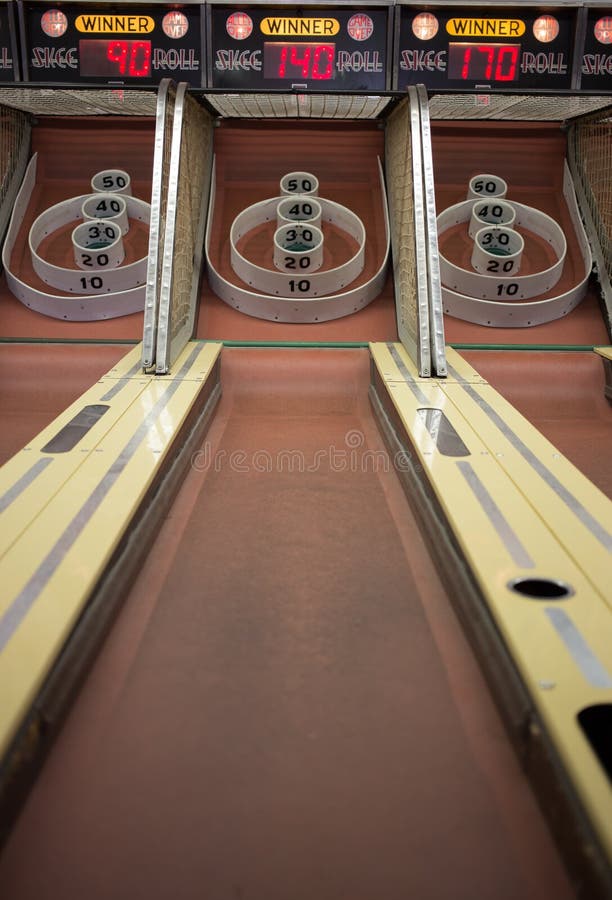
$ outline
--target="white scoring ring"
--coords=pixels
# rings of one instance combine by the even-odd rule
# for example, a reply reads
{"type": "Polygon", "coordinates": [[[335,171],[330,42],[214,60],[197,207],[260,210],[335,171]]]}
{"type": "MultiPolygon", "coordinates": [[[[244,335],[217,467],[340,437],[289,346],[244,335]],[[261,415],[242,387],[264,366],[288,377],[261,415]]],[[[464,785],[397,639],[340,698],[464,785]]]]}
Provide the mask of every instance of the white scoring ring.
{"type": "MultiPolygon", "coordinates": [[[[12,258],[36,183],[36,177],[38,156],[35,152],[26,168],[22,183],[14,203],[1,254],[2,263],[8,288],[17,299],[27,307],[44,315],[61,320],[74,321],[100,321],[143,311],[145,300],[145,284],[132,288],[102,295],[73,295],[51,294],[29,284],[13,272],[11,266],[12,258]]],[[[139,218],[149,224],[150,210],[149,204],[139,201],[142,206],[142,214],[139,218]]],[[[88,195],[82,195],[78,200],[82,202],[88,195]]]]}
{"type": "Polygon", "coordinates": [[[280,181],[279,189],[282,196],[292,195],[317,196],[319,188],[319,181],[317,177],[311,173],[298,171],[288,173],[283,176],[280,181]]]}
{"type": "Polygon", "coordinates": [[[72,231],[71,238],[76,265],[83,271],[99,270],[104,271],[118,267],[123,262],[125,255],[121,229],[118,224],[105,220],[89,219],[78,224],[72,231]]]}
{"type": "MultiPolygon", "coordinates": [[[[516,215],[515,226],[522,226],[543,238],[551,245],[557,255],[557,261],[547,269],[528,275],[509,276],[485,275],[469,271],[451,262],[439,251],[441,281],[444,286],[458,293],[475,299],[507,302],[533,298],[552,289],[561,277],[567,251],[567,242],[563,231],[556,221],[541,211],[514,201],[507,201],[514,208],[516,215]]],[[[473,201],[469,200],[451,206],[437,216],[438,238],[455,225],[468,222],[471,216],[473,201]]]]}
{"type": "Polygon", "coordinates": [[[106,219],[118,224],[121,229],[123,235],[127,234],[129,230],[129,217],[128,219],[126,196],[114,193],[97,193],[89,195],[82,205],[81,214],[83,219],[106,219]]]}
{"type": "Polygon", "coordinates": [[[320,228],[308,222],[290,222],[282,225],[274,232],[274,263],[277,269],[283,272],[290,273],[294,278],[298,273],[308,276],[319,269],[323,263],[323,255],[324,235],[320,228]]]}
{"type": "MultiPolygon", "coordinates": [[[[148,261],[148,255],[132,263],[104,272],[104,276],[96,275],[94,279],[87,279],[82,270],[57,266],[48,262],[38,254],[38,248],[45,237],[65,225],[81,220],[82,205],[89,195],[80,195],[54,205],[40,214],[31,226],[28,238],[33,268],[40,279],[54,288],[74,294],[85,295],[113,293],[130,289],[145,284],[148,261]]],[[[124,195],[127,211],[130,218],[140,220],[148,225],[150,218],[150,204],[135,197],[124,195]]]]}
{"type": "Polygon", "coordinates": [[[318,228],[321,228],[321,221],[322,211],[321,206],[318,200],[311,196],[291,195],[282,198],[279,202],[277,208],[277,228],[289,223],[302,222],[308,222],[318,228]],[[300,210],[298,213],[291,214],[291,209],[297,204],[300,210]],[[306,212],[308,207],[311,213],[306,212]]]}
{"type": "Polygon", "coordinates": [[[508,187],[507,182],[502,178],[498,176],[489,174],[480,174],[472,177],[469,182],[468,187],[467,200],[482,200],[483,198],[494,199],[505,198],[507,193],[508,187]],[[493,185],[492,189],[488,190],[489,185],[493,185]]]}
{"type": "Polygon", "coordinates": [[[497,198],[493,198],[490,202],[482,199],[473,203],[468,232],[469,237],[474,239],[477,232],[482,228],[486,226],[502,226],[506,228],[514,228],[516,220],[516,214],[514,209],[508,200],[497,198]]]}
{"type": "Polygon", "coordinates": [[[378,296],[385,284],[390,251],[390,228],[386,190],[380,158],[377,162],[379,187],[385,239],[378,265],[375,272],[365,281],[343,292],[319,298],[303,298],[298,295],[287,297],[276,297],[248,290],[227,279],[219,272],[211,255],[211,239],[215,221],[215,200],[217,184],[216,162],[213,156],[208,218],[205,239],[205,249],[208,268],[207,273],[211,289],[221,300],[241,313],[269,321],[291,323],[319,323],[338,319],[355,313],[365,308],[378,296]]]}
{"type": "Polygon", "coordinates": [[[131,195],[131,177],[126,171],[118,169],[107,169],[99,172],[94,175],[91,180],[92,193],[112,193],[126,195],[131,195]]]}
{"type": "MultiPolygon", "coordinates": [[[[445,313],[462,320],[489,327],[514,328],[521,328],[544,324],[567,315],[580,303],[586,291],[592,262],[587,240],[575,204],[572,200],[571,184],[566,170],[566,176],[564,193],[570,204],[570,214],[574,210],[572,217],[578,233],[584,267],[584,274],[574,287],[561,294],[545,299],[519,303],[511,303],[500,301],[481,299],[460,293],[442,285],[442,296],[445,313]]],[[[462,217],[460,208],[465,205],[461,203],[449,208],[438,216],[438,221],[442,220],[441,233],[462,221],[467,222],[467,215],[462,217]]],[[[512,201],[517,213],[522,209],[531,212],[539,212],[512,201]]],[[[464,202],[467,207],[471,207],[472,201],[464,202]]]]}
{"type": "Polygon", "coordinates": [[[301,284],[299,299],[325,296],[343,288],[357,278],[364,268],[366,231],[361,219],[348,208],[329,200],[318,198],[322,212],[322,219],[346,232],[358,242],[358,250],[347,262],[335,268],[309,274],[274,271],[251,262],[237,248],[239,240],[255,227],[275,219],[280,197],[273,197],[249,206],[235,217],[230,230],[231,264],[235,273],[241,280],[257,290],[272,296],[296,299],[291,290],[298,278],[301,284]],[[309,284],[306,289],[303,284],[306,280],[309,284]]]}
{"type": "Polygon", "coordinates": [[[475,235],[471,263],[472,267],[480,273],[489,277],[496,277],[500,273],[505,275],[518,274],[525,242],[521,234],[513,229],[502,226],[495,226],[487,225],[479,230],[475,235]]]}

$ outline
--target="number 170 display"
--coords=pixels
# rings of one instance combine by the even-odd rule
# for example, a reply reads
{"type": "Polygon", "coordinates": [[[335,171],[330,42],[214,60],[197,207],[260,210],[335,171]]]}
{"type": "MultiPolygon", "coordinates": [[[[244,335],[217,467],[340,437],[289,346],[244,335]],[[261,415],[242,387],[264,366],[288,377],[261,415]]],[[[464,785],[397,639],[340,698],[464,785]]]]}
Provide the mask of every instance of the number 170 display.
{"type": "Polygon", "coordinates": [[[450,43],[448,53],[448,78],[468,81],[481,80],[485,82],[509,82],[517,80],[519,73],[518,66],[521,46],[518,44],[476,43],[450,43]]]}

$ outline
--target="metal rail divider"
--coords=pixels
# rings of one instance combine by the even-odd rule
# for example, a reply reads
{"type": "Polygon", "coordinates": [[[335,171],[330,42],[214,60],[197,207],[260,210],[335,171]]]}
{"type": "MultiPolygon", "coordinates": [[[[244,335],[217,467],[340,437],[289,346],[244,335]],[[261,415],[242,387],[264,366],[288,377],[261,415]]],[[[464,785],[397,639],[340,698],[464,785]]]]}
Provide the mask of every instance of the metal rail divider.
{"type": "Polygon", "coordinates": [[[156,122],[152,184],[147,277],[145,300],[142,365],[145,371],[154,367],[161,286],[162,259],[165,235],[165,224],[168,193],[171,139],[176,98],[176,85],[169,79],[165,79],[160,83],[157,97],[156,122]]]}
{"type": "Polygon", "coordinates": [[[212,159],[212,118],[187,92],[187,84],[172,85],[163,81],[158,97],[152,201],[152,226],[150,235],[143,351],[143,366],[161,374],[167,373],[193,334],[200,284],[204,235],[212,159]]]}
{"type": "Polygon", "coordinates": [[[441,288],[441,280],[438,249],[437,222],[430,119],[428,97],[426,89],[423,85],[418,85],[416,89],[421,121],[421,141],[424,209],[425,223],[427,271],[431,361],[432,374],[442,378],[447,375],[443,310],[441,288]]]}
{"type": "Polygon", "coordinates": [[[385,141],[385,159],[391,230],[396,306],[399,338],[417,367],[420,377],[446,376],[443,316],[441,299],[430,126],[427,93],[422,86],[408,88],[408,98],[400,103],[388,119],[385,141]]]}

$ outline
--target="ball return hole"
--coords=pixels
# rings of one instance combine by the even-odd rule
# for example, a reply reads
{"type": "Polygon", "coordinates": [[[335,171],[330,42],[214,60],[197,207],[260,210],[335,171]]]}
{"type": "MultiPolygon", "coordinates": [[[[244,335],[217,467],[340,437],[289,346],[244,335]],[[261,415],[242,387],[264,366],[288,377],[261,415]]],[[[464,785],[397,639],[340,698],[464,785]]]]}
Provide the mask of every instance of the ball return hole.
{"type": "Polygon", "coordinates": [[[529,599],[542,600],[561,600],[571,596],[574,592],[570,585],[558,580],[543,578],[517,578],[509,583],[509,588],[514,592],[529,599]]]}

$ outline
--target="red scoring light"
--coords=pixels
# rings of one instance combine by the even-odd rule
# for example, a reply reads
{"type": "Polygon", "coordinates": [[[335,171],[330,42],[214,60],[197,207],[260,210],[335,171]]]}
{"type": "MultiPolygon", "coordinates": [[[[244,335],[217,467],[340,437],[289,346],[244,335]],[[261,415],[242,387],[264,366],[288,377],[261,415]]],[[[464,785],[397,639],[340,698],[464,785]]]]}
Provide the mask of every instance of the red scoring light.
{"type": "Polygon", "coordinates": [[[449,61],[448,70],[449,78],[473,81],[480,79],[493,82],[508,82],[517,80],[520,49],[520,44],[494,44],[454,43],[449,45],[449,61]]]}
{"type": "Polygon", "coordinates": [[[79,67],[81,76],[112,79],[121,76],[128,76],[132,78],[146,78],[151,76],[151,58],[152,54],[151,41],[147,40],[93,39],[79,40],[79,67]]]}
{"type": "Polygon", "coordinates": [[[109,42],[107,52],[107,59],[111,62],[118,64],[118,74],[134,77],[145,77],[150,74],[151,66],[151,41],[136,41],[114,40],[109,42]]]}
{"type": "Polygon", "coordinates": [[[326,45],[315,45],[313,53],[311,44],[304,44],[303,49],[303,56],[299,55],[299,45],[283,46],[281,50],[278,77],[284,79],[287,75],[287,61],[291,67],[300,69],[302,77],[306,78],[310,77],[315,80],[325,80],[331,78],[332,74],[333,55],[333,47],[326,45]],[[322,64],[326,67],[321,69],[322,64]]]}
{"type": "Polygon", "coordinates": [[[303,43],[289,44],[266,42],[264,46],[264,78],[271,79],[295,79],[328,80],[334,78],[335,44],[327,44],[303,43]]]}

